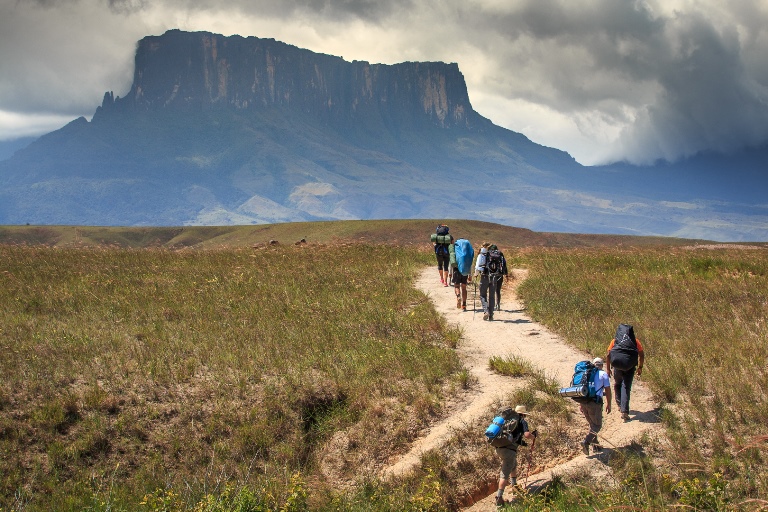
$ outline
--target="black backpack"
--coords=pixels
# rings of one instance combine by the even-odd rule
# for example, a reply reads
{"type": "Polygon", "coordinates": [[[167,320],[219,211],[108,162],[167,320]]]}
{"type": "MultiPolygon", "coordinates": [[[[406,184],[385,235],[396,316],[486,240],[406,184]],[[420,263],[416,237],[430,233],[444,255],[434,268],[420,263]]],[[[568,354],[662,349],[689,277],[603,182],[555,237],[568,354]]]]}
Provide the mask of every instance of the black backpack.
{"type": "Polygon", "coordinates": [[[502,253],[497,249],[489,250],[486,256],[486,269],[489,274],[501,274],[503,270],[503,258],[502,253]]]}
{"type": "Polygon", "coordinates": [[[447,225],[441,224],[443,225],[438,225],[436,229],[436,234],[439,235],[447,235],[449,232],[449,228],[447,225]]]}
{"type": "Polygon", "coordinates": [[[638,365],[639,357],[639,353],[633,327],[632,325],[624,324],[619,324],[614,340],[614,345],[609,354],[611,367],[624,371],[630,370],[638,365]]]}

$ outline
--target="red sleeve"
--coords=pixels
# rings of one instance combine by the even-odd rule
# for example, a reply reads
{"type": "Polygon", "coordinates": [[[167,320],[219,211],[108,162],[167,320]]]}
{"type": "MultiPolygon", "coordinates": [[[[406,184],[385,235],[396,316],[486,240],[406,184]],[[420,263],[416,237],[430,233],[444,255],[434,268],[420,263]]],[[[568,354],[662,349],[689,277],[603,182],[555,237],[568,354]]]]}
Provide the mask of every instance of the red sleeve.
{"type": "Polygon", "coordinates": [[[613,348],[615,343],[615,338],[614,340],[613,338],[608,347],[607,352],[610,352],[612,348],[613,348]]]}
{"type": "Polygon", "coordinates": [[[636,338],[637,348],[639,353],[644,353],[644,349],[639,338],[636,338]]]}

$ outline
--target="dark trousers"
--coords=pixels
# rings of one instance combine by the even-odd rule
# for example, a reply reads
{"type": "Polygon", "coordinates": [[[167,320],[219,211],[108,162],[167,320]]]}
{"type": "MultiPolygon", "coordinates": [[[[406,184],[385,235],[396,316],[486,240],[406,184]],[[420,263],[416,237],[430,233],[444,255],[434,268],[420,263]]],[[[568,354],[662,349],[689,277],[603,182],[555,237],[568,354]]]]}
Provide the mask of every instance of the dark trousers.
{"type": "Polygon", "coordinates": [[[617,368],[613,368],[614,386],[613,384],[615,401],[619,406],[621,413],[629,413],[629,406],[631,389],[635,373],[636,367],[634,367],[629,370],[621,370],[617,368]]]}
{"type": "Polygon", "coordinates": [[[480,281],[479,290],[482,307],[484,312],[492,316],[494,311],[496,296],[496,284],[497,276],[486,274],[481,274],[480,281]]]}

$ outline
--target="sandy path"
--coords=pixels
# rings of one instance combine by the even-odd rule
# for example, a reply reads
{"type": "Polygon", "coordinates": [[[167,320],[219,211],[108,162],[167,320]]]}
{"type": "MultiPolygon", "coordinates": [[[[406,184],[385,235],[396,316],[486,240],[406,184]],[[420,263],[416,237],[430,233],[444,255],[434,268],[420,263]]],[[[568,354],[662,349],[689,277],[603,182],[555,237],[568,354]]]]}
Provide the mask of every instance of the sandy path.
{"type": "MultiPolygon", "coordinates": [[[[445,287],[440,283],[436,269],[429,267],[421,275],[415,284],[432,300],[437,311],[446,317],[449,323],[457,324],[464,330],[464,338],[457,351],[477,381],[472,391],[453,414],[431,428],[426,436],[416,441],[409,452],[384,470],[384,476],[406,473],[417,465],[422,453],[439,446],[450,436],[453,430],[481,416],[487,416],[488,408],[503,396],[514,390],[515,380],[491,372],[488,368],[489,357],[516,355],[529,361],[563,384],[570,380],[575,362],[592,357],[566,344],[563,340],[526,316],[521,303],[517,300],[514,288],[527,274],[525,270],[514,269],[515,278],[503,291],[500,310],[495,313],[493,322],[483,321],[479,297],[476,306],[478,311],[473,314],[472,307],[473,287],[468,285],[468,310],[464,312],[456,307],[456,299],[452,287],[445,287]]],[[[631,413],[632,421],[624,423],[616,411],[604,416],[604,424],[600,434],[602,443],[607,447],[623,447],[650,430],[659,428],[654,401],[642,382],[636,380],[632,393],[631,413]]],[[[563,474],[573,469],[590,465],[590,471],[605,472],[603,457],[586,456],[575,450],[572,460],[541,473],[529,476],[528,487],[539,487],[551,479],[554,474],[563,474]]],[[[465,510],[476,512],[496,510],[492,494],[465,510]]],[[[585,434],[588,426],[580,414],[575,417],[582,424],[585,434]]]]}

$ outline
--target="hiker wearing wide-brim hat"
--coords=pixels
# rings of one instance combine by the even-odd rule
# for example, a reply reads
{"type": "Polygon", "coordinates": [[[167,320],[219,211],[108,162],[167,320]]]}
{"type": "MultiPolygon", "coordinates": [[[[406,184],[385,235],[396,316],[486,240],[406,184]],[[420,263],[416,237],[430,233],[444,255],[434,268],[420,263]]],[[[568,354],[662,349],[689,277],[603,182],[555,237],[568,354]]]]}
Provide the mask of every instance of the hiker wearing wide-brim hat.
{"type": "Polygon", "coordinates": [[[500,474],[497,493],[495,499],[497,506],[503,506],[505,503],[503,496],[505,488],[511,483],[513,487],[517,487],[517,452],[520,445],[525,446],[526,444],[523,440],[533,440],[537,435],[537,431],[530,432],[528,424],[526,420],[527,410],[525,405],[516,405],[515,410],[517,419],[516,426],[506,435],[513,441],[509,446],[497,447],[494,449],[501,460],[500,474]]]}

